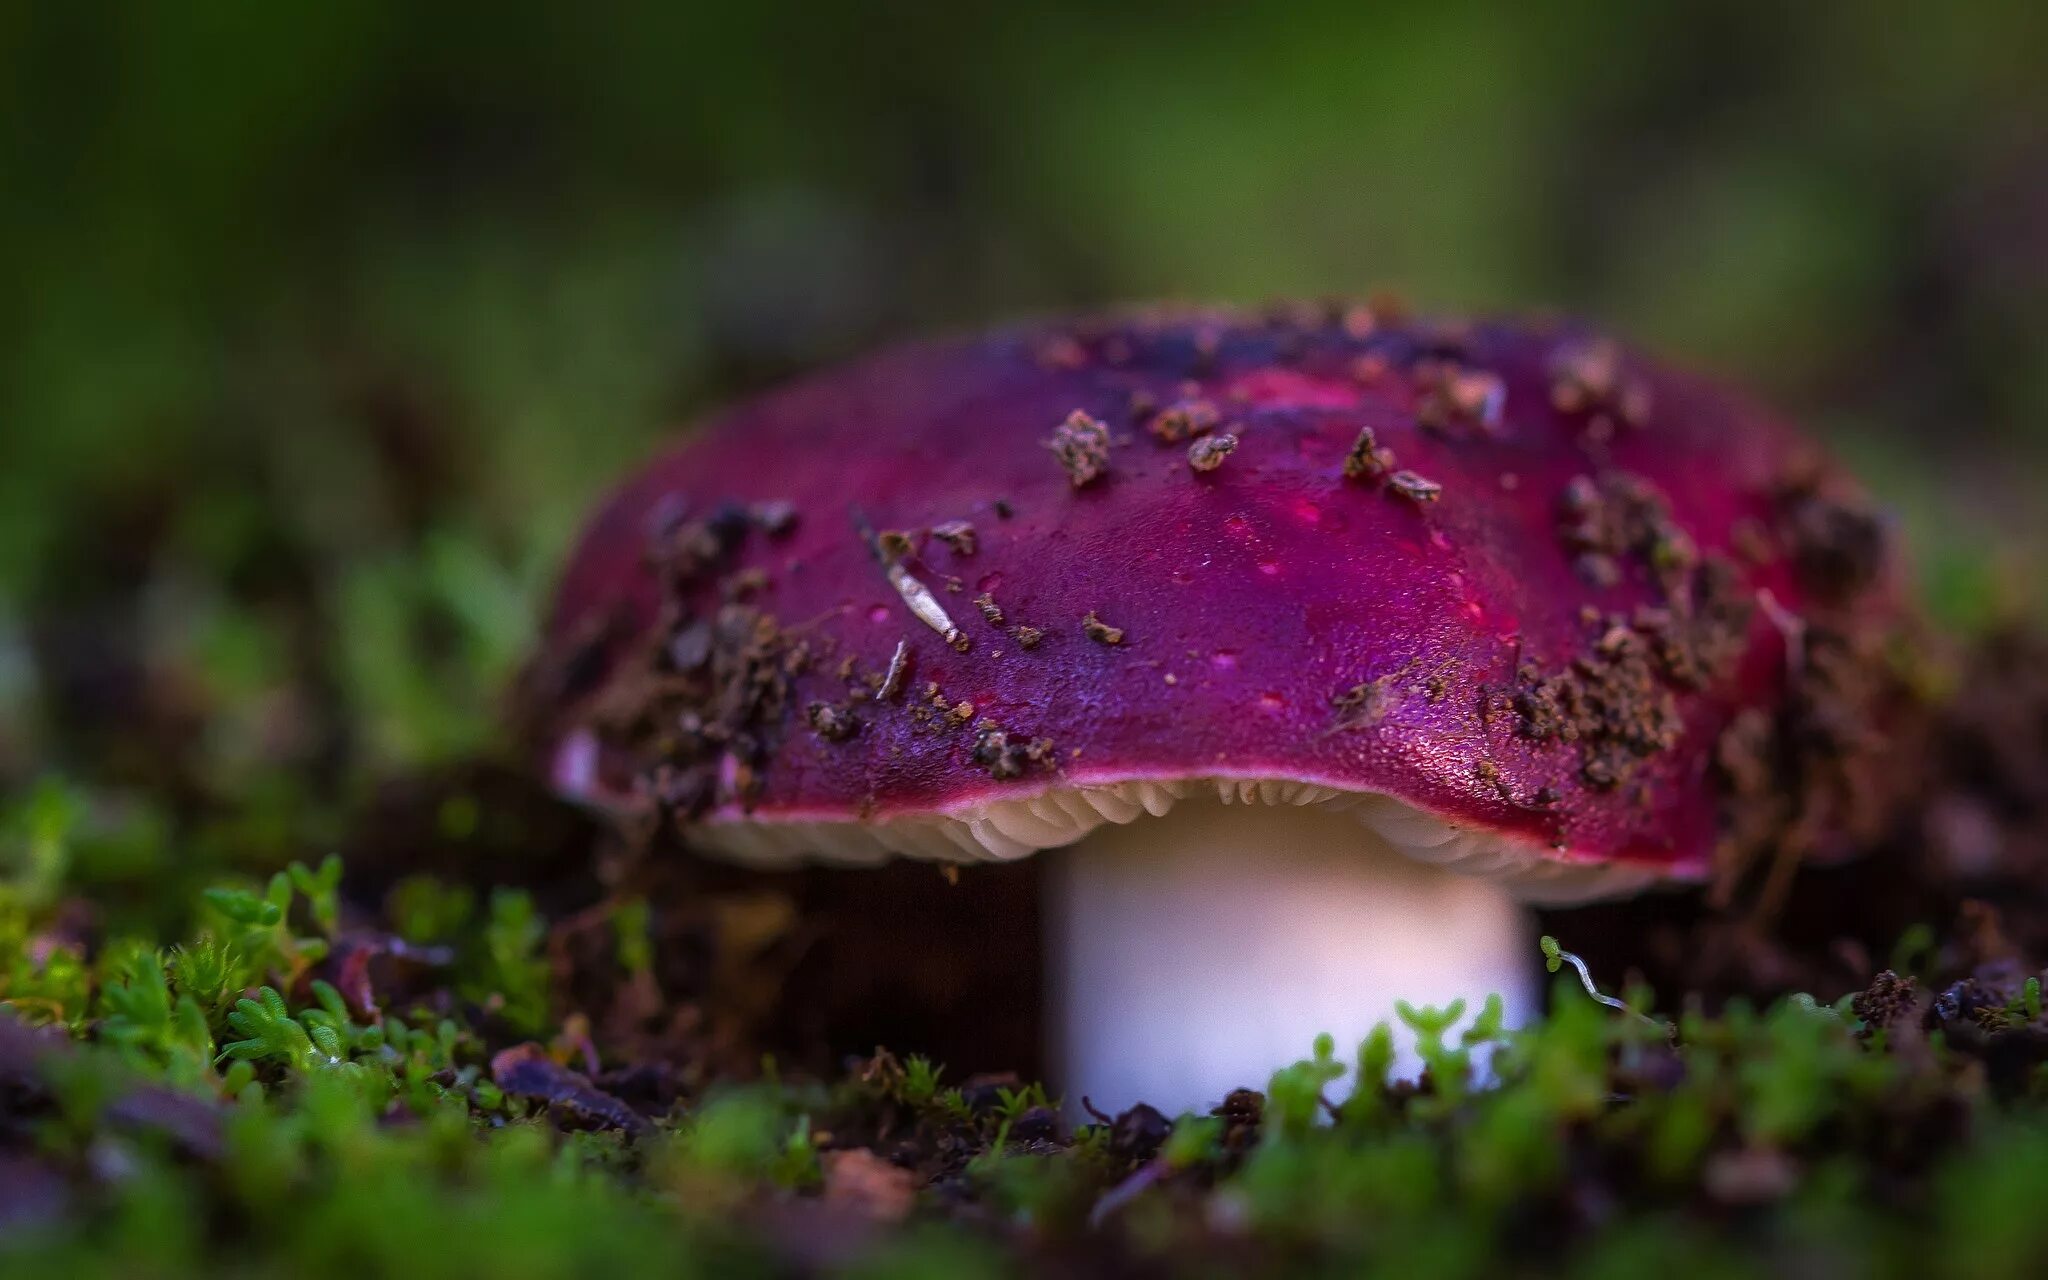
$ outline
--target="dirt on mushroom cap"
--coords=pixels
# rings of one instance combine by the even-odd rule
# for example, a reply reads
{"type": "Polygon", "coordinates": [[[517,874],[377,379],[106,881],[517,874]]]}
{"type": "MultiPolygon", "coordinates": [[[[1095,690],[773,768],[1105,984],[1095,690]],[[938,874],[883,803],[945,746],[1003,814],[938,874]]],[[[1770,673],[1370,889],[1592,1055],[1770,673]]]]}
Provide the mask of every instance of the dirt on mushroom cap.
{"type": "MultiPolygon", "coordinates": [[[[882,816],[1039,785],[1194,775],[1295,778],[1394,794],[1441,813],[1514,831],[1577,857],[1616,857],[1703,875],[1730,822],[1715,754],[1734,724],[1779,716],[1789,697],[1787,618],[1815,618],[1815,633],[1881,637],[1894,617],[1882,536],[1789,494],[1837,485],[1789,427],[1720,389],[1581,331],[1503,324],[1345,323],[1346,309],[1293,308],[1255,319],[1213,313],[1124,317],[899,350],[830,371],[738,408],[628,485],[598,517],[567,575],[540,673],[556,673],[551,724],[594,726],[615,785],[679,791],[702,811],[882,816]],[[1058,742],[1059,755],[1005,778],[978,762],[975,728],[904,707],[862,707],[874,688],[838,675],[842,658],[877,682],[901,641],[918,670],[1014,739],[1058,742]],[[959,653],[913,618],[851,523],[852,493],[876,527],[934,531],[896,561],[912,580],[955,586],[1000,633],[959,653]],[[1426,691],[1343,733],[1328,733],[1334,693],[1410,669],[1426,691]],[[1249,445],[1212,483],[1188,484],[1186,444],[1213,412],[1249,445]],[[654,528],[657,512],[741,510],[786,502],[775,536],[745,521],[654,528]],[[795,732],[811,704],[848,707],[859,733],[795,732]],[[1169,431],[1132,426],[1132,406],[1169,405],[1169,431]],[[674,669],[676,646],[685,653],[723,676],[674,669]],[[1627,430],[1589,431],[1588,416],[1612,412],[1627,430]],[[743,606],[726,600],[733,577],[750,573],[743,606]],[[696,741],[677,724],[715,726],[713,739],[696,741]]],[[[1857,642],[1837,661],[1857,669],[1874,644],[1857,642]]]]}

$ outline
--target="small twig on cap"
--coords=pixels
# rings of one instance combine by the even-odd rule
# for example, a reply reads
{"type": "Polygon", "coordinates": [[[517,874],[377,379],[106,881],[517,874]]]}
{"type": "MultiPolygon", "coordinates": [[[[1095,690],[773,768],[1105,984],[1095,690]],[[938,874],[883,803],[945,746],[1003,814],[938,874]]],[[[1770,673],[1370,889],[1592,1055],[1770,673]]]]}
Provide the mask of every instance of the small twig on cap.
{"type": "Polygon", "coordinates": [[[882,684],[876,694],[879,699],[893,701],[900,697],[908,678],[912,663],[907,640],[898,640],[882,684]]]}
{"type": "Polygon", "coordinates": [[[857,509],[850,509],[855,528],[882,567],[888,580],[913,614],[939,634],[954,649],[964,653],[972,642],[953,622],[934,594],[904,568],[900,560],[887,553],[872,526],[857,509]]]}

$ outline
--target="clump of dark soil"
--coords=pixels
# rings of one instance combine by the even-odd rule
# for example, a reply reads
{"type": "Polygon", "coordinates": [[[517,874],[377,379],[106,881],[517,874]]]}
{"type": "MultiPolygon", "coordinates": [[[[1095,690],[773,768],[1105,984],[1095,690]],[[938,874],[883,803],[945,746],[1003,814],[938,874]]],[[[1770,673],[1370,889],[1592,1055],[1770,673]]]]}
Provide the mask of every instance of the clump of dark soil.
{"type": "MultiPolygon", "coordinates": [[[[1545,928],[1572,941],[1598,970],[1638,973],[1660,991],[1693,993],[1712,1003],[1737,995],[1761,998],[1799,989],[1827,998],[1860,988],[1889,964],[1911,958],[1943,985],[1972,978],[1986,981],[2048,959],[2048,637],[2016,628],[1991,635],[1954,661],[1947,694],[1931,712],[1922,747],[1903,734],[1881,780],[1826,780],[1827,794],[1851,817],[1860,798],[1885,820],[1850,824],[1863,829],[1854,844],[1805,861],[1766,902],[1758,902],[1753,878],[1717,894],[1659,893],[1637,900],[1548,913],[1545,928]],[[1926,953],[1910,957],[1895,953],[1917,936],[1926,953]]],[[[1825,685],[1790,713],[1821,720],[1796,735],[1810,746],[1830,728],[1825,685]]],[[[1828,646],[1845,642],[1809,632],[1807,653],[1816,683],[1830,678],[1828,646]]],[[[1780,763],[1760,767],[1757,786],[1782,788],[1803,774],[1780,763]]]]}

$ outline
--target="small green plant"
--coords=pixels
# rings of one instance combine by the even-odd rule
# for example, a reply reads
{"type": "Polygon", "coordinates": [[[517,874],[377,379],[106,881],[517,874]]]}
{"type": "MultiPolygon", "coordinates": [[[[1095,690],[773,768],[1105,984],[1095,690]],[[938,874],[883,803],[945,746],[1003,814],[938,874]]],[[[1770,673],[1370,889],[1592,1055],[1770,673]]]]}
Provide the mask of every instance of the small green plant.
{"type": "Polygon", "coordinates": [[[339,888],[343,871],[340,857],[329,854],[316,869],[309,868],[302,863],[294,862],[287,869],[287,874],[298,893],[304,897],[312,920],[321,935],[332,938],[339,928],[339,888]]]}
{"type": "Polygon", "coordinates": [[[201,943],[222,946],[225,955],[239,957],[245,973],[274,976],[289,985],[327,956],[336,911],[336,897],[341,871],[340,860],[330,857],[316,873],[297,863],[271,877],[261,895],[242,888],[227,886],[206,889],[202,897],[217,925],[202,934],[201,943]],[[297,933],[290,918],[296,893],[305,893],[313,923],[323,931],[320,935],[297,933]]]}
{"type": "Polygon", "coordinates": [[[1175,1121],[1158,1157],[1168,1169],[1183,1170],[1204,1164],[1215,1158],[1224,1129],[1223,1123],[1218,1117],[1184,1114],[1175,1121]]]}
{"type": "Polygon", "coordinates": [[[773,1182],[786,1189],[798,1190],[815,1186],[823,1180],[818,1151],[812,1139],[810,1116],[802,1114],[791,1129],[769,1174],[773,1182]]]}
{"type": "Polygon", "coordinates": [[[394,931],[407,942],[423,945],[451,942],[459,937],[472,920],[476,907],[476,893],[467,886],[449,884],[430,876],[409,876],[398,883],[390,895],[389,910],[394,931]]]}
{"type": "Polygon", "coordinates": [[[282,996],[273,988],[265,985],[254,999],[242,998],[228,1016],[229,1027],[241,1038],[221,1044],[220,1061],[240,1060],[255,1063],[270,1061],[302,1071],[342,1063],[345,1047],[332,1027],[317,1023],[309,1029],[291,1015],[282,996]]]}
{"type": "Polygon", "coordinates": [[[160,952],[150,946],[132,946],[109,966],[114,976],[101,987],[99,999],[102,1012],[100,1037],[142,1062],[158,1066],[173,1078],[189,1084],[204,1073],[212,1054],[213,1041],[202,1004],[187,992],[174,995],[160,952]]]}
{"type": "Polygon", "coordinates": [[[1269,1082],[1266,1103],[1266,1141],[1282,1141],[1299,1137],[1318,1122],[1329,1105],[1324,1095],[1325,1087],[1343,1076],[1346,1068],[1334,1059],[1334,1039],[1326,1033],[1314,1041],[1311,1057],[1275,1071],[1269,1082]]]}
{"type": "Polygon", "coordinates": [[[545,1030],[549,1011],[548,968],[540,949],[546,930],[527,893],[502,888],[492,894],[479,945],[472,950],[465,965],[465,994],[493,1011],[518,1031],[531,1035],[545,1030]]]}
{"type": "Polygon", "coordinates": [[[994,1114],[1000,1123],[1007,1126],[1019,1120],[1027,1111],[1051,1106],[1043,1085],[1037,1081],[1013,1088],[1006,1086],[998,1087],[994,1114]]]}
{"type": "Polygon", "coordinates": [[[1378,1022],[1357,1048],[1353,1091],[1339,1109],[1339,1117],[1348,1124],[1362,1126],[1386,1114],[1386,1086],[1397,1056],[1392,1026],[1387,1021],[1378,1022]]]}
{"type": "Polygon", "coordinates": [[[0,911],[31,912],[49,907],[59,895],[72,861],[72,840],[87,816],[85,795],[57,779],[47,778],[33,786],[23,798],[0,808],[0,911]]]}
{"type": "Polygon", "coordinates": [[[168,953],[166,969],[182,995],[193,1000],[209,1018],[224,1008],[234,994],[244,989],[256,977],[246,959],[236,952],[232,944],[211,936],[204,936],[191,943],[175,945],[168,953]]]}
{"type": "Polygon", "coordinates": [[[612,916],[619,966],[629,975],[645,975],[652,973],[654,962],[651,908],[645,897],[634,897],[618,904],[612,916]]]}
{"type": "Polygon", "coordinates": [[[932,1102],[938,1091],[939,1082],[945,1070],[922,1055],[912,1055],[905,1061],[902,1078],[897,1088],[898,1096],[905,1102],[916,1107],[926,1106],[932,1102]]]}

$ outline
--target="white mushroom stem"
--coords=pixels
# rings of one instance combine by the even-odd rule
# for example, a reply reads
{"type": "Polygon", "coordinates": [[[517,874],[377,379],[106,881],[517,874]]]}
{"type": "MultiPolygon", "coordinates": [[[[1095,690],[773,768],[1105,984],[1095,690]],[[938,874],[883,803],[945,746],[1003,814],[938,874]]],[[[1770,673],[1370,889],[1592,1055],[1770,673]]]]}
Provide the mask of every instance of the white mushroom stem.
{"type": "MultiPolygon", "coordinates": [[[[1333,1034],[1345,1062],[1378,1021],[1393,1021],[1402,1056],[1396,1071],[1414,1073],[1413,1038],[1394,1016],[1395,1000],[1441,1006],[1461,997],[1474,1013],[1489,993],[1503,996],[1509,1025],[1521,1023],[1536,1007],[1533,930],[1523,908],[1495,881],[1429,866],[1400,854],[1352,815],[1322,808],[1233,806],[1191,799],[1161,817],[1102,827],[1068,848],[1049,852],[1049,1024],[1057,1081],[1073,1105],[1083,1096],[1110,1113],[1144,1100],[1167,1114],[1208,1110],[1234,1087],[1265,1088],[1272,1070],[1308,1055],[1318,1033],[1333,1034]]],[[[1333,1101],[1349,1093],[1349,1077],[1331,1088],[1333,1101]]]]}

